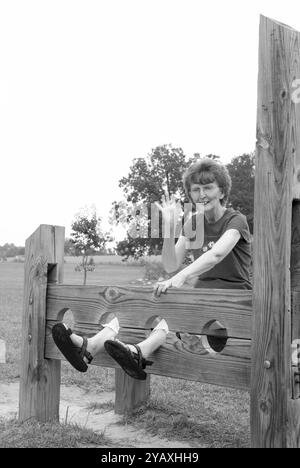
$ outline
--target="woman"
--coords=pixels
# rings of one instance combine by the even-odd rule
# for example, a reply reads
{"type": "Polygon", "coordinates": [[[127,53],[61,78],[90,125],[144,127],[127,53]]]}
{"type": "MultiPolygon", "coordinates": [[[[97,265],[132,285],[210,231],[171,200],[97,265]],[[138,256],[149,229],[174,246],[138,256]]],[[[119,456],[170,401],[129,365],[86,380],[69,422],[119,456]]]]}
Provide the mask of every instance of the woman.
{"type": "MultiPolygon", "coordinates": [[[[154,288],[157,295],[171,287],[180,287],[189,279],[198,278],[195,287],[200,288],[235,289],[251,289],[249,272],[251,263],[251,251],[249,227],[245,216],[231,208],[226,208],[226,204],[231,188],[231,180],[226,167],[210,159],[203,159],[190,167],[184,175],[183,181],[186,194],[195,208],[199,203],[204,213],[204,242],[202,247],[196,248],[190,247],[194,258],[194,262],[179,272],[169,280],[158,283],[154,288]]],[[[170,237],[164,240],[162,255],[162,261],[167,272],[177,271],[182,264],[192,239],[185,235],[185,228],[175,246],[174,223],[169,227],[170,237]]],[[[176,209],[175,199],[166,197],[160,207],[165,220],[171,220],[177,217],[169,213],[176,209]]],[[[201,218],[196,211],[195,218],[201,222],[201,218]]],[[[196,225],[196,229],[203,227],[196,225]]]]}
{"type": "MultiPolygon", "coordinates": [[[[170,235],[164,239],[162,254],[163,265],[168,273],[176,272],[181,267],[188,249],[192,251],[194,261],[166,281],[158,282],[154,287],[154,294],[158,296],[172,287],[179,288],[188,280],[196,278],[195,288],[240,289],[251,289],[249,271],[251,262],[250,235],[249,229],[245,216],[231,208],[225,208],[231,187],[231,179],[225,166],[211,159],[203,159],[191,166],[184,175],[183,182],[186,193],[194,208],[194,220],[196,224],[196,240],[202,239],[201,230],[204,231],[203,245],[195,245],[194,239],[191,235],[192,218],[185,223],[181,234],[175,245],[175,223],[178,207],[174,198],[166,194],[161,205],[157,204],[162,213],[166,230],[170,235]],[[197,237],[197,229],[201,233],[197,237]]],[[[141,380],[146,378],[145,366],[153,364],[147,358],[166,341],[168,326],[165,320],[161,320],[151,333],[147,339],[136,345],[125,344],[115,338],[119,331],[119,322],[115,317],[109,324],[105,324],[100,332],[90,339],[76,335],[62,323],[56,324],[52,330],[53,339],[63,354],[78,371],[85,372],[94,355],[105,348],[108,353],[123,369],[131,377],[141,380]]]]}

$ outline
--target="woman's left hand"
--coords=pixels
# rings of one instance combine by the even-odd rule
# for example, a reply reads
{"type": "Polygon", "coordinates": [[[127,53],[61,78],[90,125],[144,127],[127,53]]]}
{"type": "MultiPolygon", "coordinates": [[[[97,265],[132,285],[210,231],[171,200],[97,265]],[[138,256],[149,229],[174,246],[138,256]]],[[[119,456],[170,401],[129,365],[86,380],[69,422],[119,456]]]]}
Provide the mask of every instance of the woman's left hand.
{"type": "Polygon", "coordinates": [[[154,285],[154,294],[159,297],[161,293],[166,293],[167,289],[172,287],[175,288],[180,288],[184,284],[186,280],[186,276],[182,273],[184,272],[179,272],[173,277],[167,280],[159,282],[154,285]]]}

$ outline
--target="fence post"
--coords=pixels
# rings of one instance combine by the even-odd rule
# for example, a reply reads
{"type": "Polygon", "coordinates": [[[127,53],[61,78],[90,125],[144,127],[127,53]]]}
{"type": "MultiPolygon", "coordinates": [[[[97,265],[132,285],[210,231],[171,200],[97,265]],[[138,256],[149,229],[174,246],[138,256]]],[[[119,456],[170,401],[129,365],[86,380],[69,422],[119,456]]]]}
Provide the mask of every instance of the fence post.
{"type": "MultiPolygon", "coordinates": [[[[287,26],[265,17],[261,16],[260,26],[256,159],[254,223],[253,327],[252,342],[251,407],[251,438],[253,447],[300,447],[300,399],[293,399],[292,384],[291,348],[292,336],[291,303],[291,271],[292,213],[293,199],[300,198],[299,181],[300,153],[300,91],[300,52],[300,33],[287,26]]],[[[297,278],[292,274],[293,282],[297,278]]]]}
{"type": "Polygon", "coordinates": [[[22,330],[21,362],[20,379],[19,410],[19,420],[23,421],[34,418],[42,422],[59,419],[60,377],[60,360],[44,359],[45,336],[46,330],[46,295],[48,282],[62,282],[63,278],[64,248],[64,227],[42,225],[27,239],[25,249],[24,282],[24,296],[22,330]]]}
{"type": "Polygon", "coordinates": [[[129,376],[121,369],[115,369],[115,414],[129,414],[133,412],[133,410],[144,404],[148,401],[150,394],[150,376],[148,373],[146,381],[142,381],[134,379],[129,376]]]}
{"type": "Polygon", "coordinates": [[[2,362],[2,364],[6,363],[6,342],[4,340],[0,339],[0,365],[2,362]]]}

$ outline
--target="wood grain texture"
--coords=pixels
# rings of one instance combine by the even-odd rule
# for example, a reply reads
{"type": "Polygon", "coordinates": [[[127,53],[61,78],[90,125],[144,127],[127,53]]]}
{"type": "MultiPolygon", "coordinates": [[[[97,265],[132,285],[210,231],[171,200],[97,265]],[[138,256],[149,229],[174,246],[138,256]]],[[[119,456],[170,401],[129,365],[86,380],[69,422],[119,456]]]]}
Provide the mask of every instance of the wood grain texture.
{"type": "Polygon", "coordinates": [[[300,202],[296,200],[293,204],[292,219],[292,231],[291,254],[291,285],[292,289],[291,296],[291,329],[292,351],[292,373],[291,377],[292,393],[292,399],[300,399],[300,202]]]}
{"type": "MultiPolygon", "coordinates": [[[[157,298],[153,294],[152,288],[105,286],[90,286],[86,287],[65,285],[49,285],[47,297],[47,322],[46,357],[57,358],[61,357],[51,338],[51,328],[58,320],[62,320],[66,310],[70,308],[73,314],[76,332],[83,335],[91,336],[99,331],[104,316],[109,313],[117,316],[121,327],[120,340],[129,343],[137,343],[145,339],[150,328],[151,318],[161,316],[167,320],[170,331],[166,345],[156,352],[154,358],[155,363],[146,371],[154,374],[209,383],[237,388],[248,389],[250,384],[251,348],[250,334],[252,309],[252,292],[240,290],[193,290],[189,289],[169,290],[168,293],[157,298]],[[208,344],[206,336],[215,332],[206,330],[206,325],[213,320],[218,320],[226,330],[229,339],[223,351],[216,353],[208,344]],[[180,332],[182,341],[176,337],[175,332],[180,332]]],[[[98,353],[92,364],[116,367],[116,365],[106,353],[98,353]]]]}
{"type": "Polygon", "coordinates": [[[300,159],[299,130],[299,106],[292,99],[292,84],[296,78],[300,78],[299,33],[281,24],[261,16],[260,25],[257,126],[254,224],[253,293],[253,343],[251,389],[251,430],[253,447],[285,447],[291,444],[290,431],[287,430],[287,424],[291,399],[291,292],[290,277],[292,201],[300,192],[296,174],[300,159]],[[266,360],[271,363],[270,369],[263,366],[266,360]]]}
{"type": "Polygon", "coordinates": [[[291,338],[292,341],[297,340],[300,342],[300,291],[292,291],[291,312],[292,325],[291,338]]]}
{"type": "Polygon", "coordinates": [[[4,340],[0,339],[0,364],[5,364],[6,362],[6,342],[4,340]]]}
{"type": "Polygon", "coordinates": [[[87,286],[59,285],[49,285],[47,297],[47,319],[54,322],[61,319],[67,307],[71,309],[78,329],[86,329],[87,323],[90,327],[90,333],[95,333],[99,328],[103,314],[111,312],[117,315],[121,328],[137,328],[144,329],[149,319],[158,315],[167,320],[170,330],[182,332],[189,332],[201,334],[205,325],[212,320],[218,320],[226,329],[229,337],[251,339],[252,297],[252,291],[236,290],[206,290],[184,289],[170,290],[165,294],[159,297],[154,297],[152,288],[132,287],[87,286]]]}
{"type": "Polygon", "coordinates": [[[20,383],[19,412],[19,419],[23,421],[33,418],[43,421],[58,419],[60,388],[60,362],[56,360],[48,360],[44,358],[46,315],[46,296],[48,271],[54,263],[58,265],[57,274],[57,279],[62,281],[63,273],[64,235],[64,228],[56,226],[49,226],[41,225],[26,242],[24,277],[24,295],[21,358],[20,383]]]}
{"type": "Polygon", "coordinates": [[[150,396],[150,377],[149,375],[145,381],[139,381],[134,379],[130,377],[121,369],[117,368],[115,371],[115,385],[116,389],[115,396],[115,414],[131,414],[138,408],[147,402],[150,396]]]}
{"type": "MultiPolygon", "coordinates": [[[[147,373],[189,380],[242,389],[249,389],[250,383],[251,359],[251,340],[241,340],[229,339],[228,344],[221,353],[216,353],[206,348],[205,337],[201,336],[184,334],[180,341],[174,333],[170,332],[166,343],[149,358],[155,363],[146,369],[147,373]]],[[[145,334],[142,329],[121,329],[118,337],[121,341],[132,344],[137,343],[145,339],[145,334]]],[[[52,340],[50,329],[53,324],[48,322],[47,326],[45,356],[52,359],[64,359],[52,340]]],[[[115,361],[104,351],[96,355],[92,363],[92,365],[110,367],[118,367],[115,361]]],[[[83,334],[85,334],[84,329],[82,329],[83,334]]]]}
{"type": "Polygon", "coordinates": [[[291,272],[291,287],[292,291],[300,291],[300,201],[294,200],[292,207],[292,215],[291,252],[290,270],[291,272]]]}

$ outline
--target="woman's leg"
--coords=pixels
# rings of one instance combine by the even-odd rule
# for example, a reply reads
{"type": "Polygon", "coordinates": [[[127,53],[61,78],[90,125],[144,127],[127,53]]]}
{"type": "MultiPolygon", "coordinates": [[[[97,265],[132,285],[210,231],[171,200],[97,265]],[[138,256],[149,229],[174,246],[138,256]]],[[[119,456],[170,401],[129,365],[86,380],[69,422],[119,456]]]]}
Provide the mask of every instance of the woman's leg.
{"type": "MultiPolygon", "coordinates": [[[[112,321],[107,324],[102,325],[104,328],[95,335],[87,340],[87,351],[94,357],[96,354],[104,349],[104,343],[105,341],[114,339],[117,335],[119,331],[119,323],[117,318],[115,317],[112,321]]],[[[70,336],[72,342],[75,346],[80,348],[83,343],[83,338],[79,335],[72,333],[70,336]]],[[[84,359],[87,363],[88,361],[85,356],[84,359]]]]}
{"type": "Polygon", "coordinates": [[[161,320],[158,325],[154,328],[149,337],[136,345],[126,344],[118,340],[107,340],[104,345],[105,348],[108,353],[121,367],[129,376],[141,380],[146,380],[147,374],[144,370],[147,365],[151,365],[154,363],[147,359],[151,354],[165,342],[168,332],[168,326],[165,320],[161,320]]]}
{"type": "MultiPolygon", "coordinates": [[[[148,338],[137,344],[141,350],[142,354],[144,358],[148,358],[155,350],[165,343],[166,339],[169,329],[166,321],[163,318],[154,329],[151,333],[148,338]]],[[[128,346],[130,350],[136,353],[136,348],[132,345],[129,344],[128,346]]]]}

